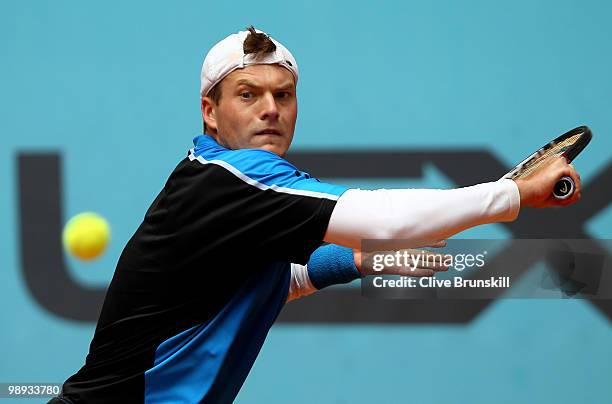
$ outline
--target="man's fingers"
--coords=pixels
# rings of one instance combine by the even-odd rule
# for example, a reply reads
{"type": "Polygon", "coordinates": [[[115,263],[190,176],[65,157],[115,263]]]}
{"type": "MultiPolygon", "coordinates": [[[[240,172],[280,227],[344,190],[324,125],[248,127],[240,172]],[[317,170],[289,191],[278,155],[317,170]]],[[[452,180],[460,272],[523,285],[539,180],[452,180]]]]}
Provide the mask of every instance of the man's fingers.
{"type": "Polygon", "coordinates": [[[438,248],[444,247],[447,245],[446,240],[438,240],[429,245],[425,247],[438,248]]]}
{"type": "Polygon", "coordinates": [[[446,265],[446,259],[445,255],[431,252],[429,251],[423,250],[416,253],[412,259],[412,265],[423,268],[432,269],[436,271],[446,271],[450,265],[446,265]]]}
{"type": "Polygon", "coordinates": [[[559,174],[559,179],[564,176],[569,176],[573,180],[575,188],[572,195],[568,198],[564,200],[558,200],[551,195],[551,205],[558,206],[565,206],[570,205],[576,202],[580,199],[581,193],[581,180],[579,175],[574,166],[574,165],[565,163],[563,168],[559,174]]]}
{"type": "Polygon", "coordinates": [[[446,263],[446,258],[444,255],[430,252],[425,250],[411,250],[411,254],[410,259],[405,263],[408,265],[393,268],[385,272],[408,276],[418,277],[425,276],[433,276],[435,273],[447,271],[450,267],[446,263]]]}
{"type": "Polygon", "coordinates": [[[547,171],[548,182],[552,179],[553,183],[547,182],[553,186],[563,177],[569,177],[573,180],[575,188],[573,193],[568,199],[559,200],[552,195],[552,190],[545,200],[538,204],[532,205],[538,207],[565,206],[573,204],[580,199],[581,193],[581,180],[579,175],[574,166],[568,163],[565,157],[561,156],[556,156],[549,159],[551,163],[544,165],[549,167],[543,171],[547,171]]]}
{"type": "Polygon", "coordinates": [[[570,170],[570,175],[571,177],[574,181],[575,185],[575,193],[577,194],[581,192],[581,181],[580,176],[576,170],[573,164],[569,164],[568,166],[570,170]]]}
{"type": "Polygon", "coordinates": [[[427,268],[421,268],[409,269],[405,268],[399,273],[397,274],[399,275],[415,277],[428,277],[432,276],[436,273],[434,270],[427,268]]]}
{"type": "Polygon", "coordinates": [[[417,266],[423,268],[432,269],[436,271],[444,271],[448,270],[449,266],[445,264],[443,255],[441,258],[430,256],[430,258],[424,262],[418,264],[417,266]]]}
{"type": "MultiPolygon", "coordinates": [[[[449,259],[450,256],[444,254],[436,253],[427,250],[413,249],[406,249],[395,252],[399,254],[400,260],[393,263],[393,265],[385,266],[379,270],[379,274],[408,276],[415,277],[432,276],[439,272],[447,271],[452,264],[449,259]]],[[[440,240],[434,244],[442,246],[446,244],[446,240],[440,240]]],[[[369,268],[373,264],[369,264],[369,268]]]]}

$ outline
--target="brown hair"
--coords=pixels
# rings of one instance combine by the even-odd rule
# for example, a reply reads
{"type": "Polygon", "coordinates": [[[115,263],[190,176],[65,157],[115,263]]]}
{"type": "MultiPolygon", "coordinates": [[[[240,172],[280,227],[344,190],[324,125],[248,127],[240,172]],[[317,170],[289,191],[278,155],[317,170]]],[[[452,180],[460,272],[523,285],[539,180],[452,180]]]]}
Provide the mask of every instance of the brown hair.
{"type": "MultiPolygon", "coordinates": [[[[243,43],[243,52],[246,54],[255,54],[255,59],[258,59],[268,53],[276,51],[276,46],[269,36],[264,33],[257,33],[255,29],[252,25],[246,28],[249,32],[243,43]]],[[[216,106],[220,103],[221,95],[220,81],[210,89],[207,95],[213,101],[216,106]]],[[[206,123],[204,120],[204,132],[206,132],[206,123]]]]}
{"type": "Polygon", "coordinates": [[[270,53],[276,51],[276,46],[269,36],[264,33],[257,33],[254,27],[252,25],[247,28],[249,33],[244,41],[243,46],[243,50],[245,54],[255,54],[255,60],[263,56],[267,53],[270,53]]]}

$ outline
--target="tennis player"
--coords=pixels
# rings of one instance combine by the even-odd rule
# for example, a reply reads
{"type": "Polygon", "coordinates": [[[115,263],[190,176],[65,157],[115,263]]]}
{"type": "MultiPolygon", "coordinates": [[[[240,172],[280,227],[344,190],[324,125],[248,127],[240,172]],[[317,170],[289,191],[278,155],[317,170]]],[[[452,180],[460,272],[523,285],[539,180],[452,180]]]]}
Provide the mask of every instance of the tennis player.
{"type": "Polygon", "coordinates": [[[386,239],[394,249],[398,239],[408,240],[407,248],[435,244],[463,230],[481,224],[515,220],[522,206],[560,206],[575,203],[580,196],[580,180],[575,170],[562,159],[551,159],[543,168],[524,181],[503,180],[452,190],[400,189],[366,191],[322,182],[283,159],[292,142],[297,114],[298,64],[287,48],[264,33],[252,28],[229,36],[212,47],[205,58],[201,74],[201,106],[205,133],[196,137],[188,154],[176,167],[121,254],[103,306],[84,366],[64,383],[61,396],[51,401],[69,403],[229,403],[234,400],[254,363],[269,330],[286,301],[336,283],[348,282],[361,274],[355,260],[362,239],[386,239]],[[573,177],[578,190],[569,200],[558,201],[550,196],[556,180],[565,175],[573,177]]]}

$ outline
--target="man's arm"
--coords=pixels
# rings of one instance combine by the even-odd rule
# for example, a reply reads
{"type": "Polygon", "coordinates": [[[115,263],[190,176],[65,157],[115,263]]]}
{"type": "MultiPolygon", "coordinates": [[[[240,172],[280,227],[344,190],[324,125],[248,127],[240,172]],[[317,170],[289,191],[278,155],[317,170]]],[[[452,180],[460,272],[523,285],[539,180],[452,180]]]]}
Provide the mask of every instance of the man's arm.
{"type": "Polygon", "coordinates": [[[527,179],[516,181],[506,179],[462,188],[446,190],[418,189],[400,189],[367,191],[356,189],[349,189],[339,198],[331,216],[327,231],[324,238],[326,242],[337,244],[352,248],[359,248],[363,239],[384,240],[380,248],[395,249],[427,245],[432,240],[445,239],[466,229],[482,224],[515,220],[521,206],[544,207],[569,205],[580,199],[580,179],[573,166],[567,164],[564,158],[551,158],[549,162],[527,179]],[[559,201],[552,196],[552,191],[558,179],[565,175],[571,176],[577,186],[575,194],[567,200],[559,201]]]}
{"type": "MultiPolygon", "coordinates": [[[[372,268],[368,268],[369,263],[365,254],[360,251],[336,245],[330,244],[317,248],[306,265],[291,264],[291,279],[287,302],[313,293],[331,285],[347,283],[372,273],[372,268]]],[[[413,267],[413,261],[408,262],[408,266],[396,267],[392,266],[386,267],[384,273],[388,274],[420,277],[425,276],[432,276],[435,272],[448,270],[441,260],[418,260],[413,267]]],[[[435,255],[434,253],[418,250],[409,250],[415,254],[435,255]]],[[[433,244],[434,248],[443,246],[445,242],[440,242],[433,244]]]]}

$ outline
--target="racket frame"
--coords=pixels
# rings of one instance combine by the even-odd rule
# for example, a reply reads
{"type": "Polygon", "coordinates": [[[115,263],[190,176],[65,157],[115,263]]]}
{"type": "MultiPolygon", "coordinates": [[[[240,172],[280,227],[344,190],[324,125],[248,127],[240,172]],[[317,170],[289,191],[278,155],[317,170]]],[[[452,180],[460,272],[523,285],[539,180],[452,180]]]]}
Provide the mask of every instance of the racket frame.
{"type": "Polygon", "coordinates": [[[561,156],[565,157],[569,165],[572,162],[578,154],[580,154],[584,148],[588,145],[592,138],[592,133],[588,126],[579,126],[559,136],[546,144],[530,155],[518,164],[515,167],[502,177],[502,179],[511,179],[522,169],[525,164],[535,156],[545,150],[550,145],[559,143],[575,135],[581,135],[577,142],[575,143],[562,153],[561,156]]]}

